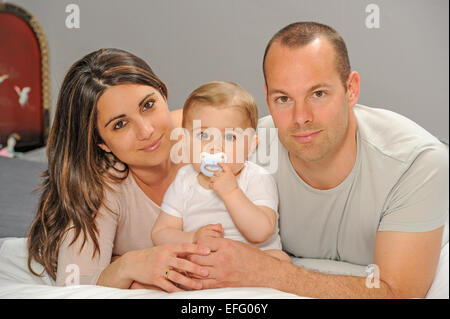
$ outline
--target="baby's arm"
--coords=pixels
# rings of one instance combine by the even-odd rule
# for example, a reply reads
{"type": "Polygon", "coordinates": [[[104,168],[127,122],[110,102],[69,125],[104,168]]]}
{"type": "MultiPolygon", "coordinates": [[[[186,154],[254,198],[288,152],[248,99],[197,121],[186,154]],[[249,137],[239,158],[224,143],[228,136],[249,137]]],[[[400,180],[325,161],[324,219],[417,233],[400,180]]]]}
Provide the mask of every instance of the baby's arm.
{"type": "Polygon", "coordinates": [[[240,188],[236,188],[236,189],[222,198],[229,213],[233,221],[243,236],[250,242],[255,244],[264,242],[272,235],[275,229],[277,215],[273,210],[265,206],[257,206],[250,201],[240,188]]]}
{"type": "Polygon", "coordinates": [[[210,180],[210,184],[212,188],[222,199],[233,221],[243,236],[250,242],[254,244],[266,241],[274,232],[276,225],[277,214],[274,210],[268,207],[255,205],[244,193],[239,187],[235,176],[228,165],[224,164],[218,164],[222,167],[223,171],[214,175],[210,180]]]}
{"type": "Polygon", "coordinates": [[[199,238],[206,237],[223,237],[223,229],[221,224],[211,224],[201,227],[195,232],[183,232],[183,222],[182,218],[176,217],[161,211],[153,227],[151,236],[154,246],[171,243],[196,243],[199,238]]]}
{"type": "Polygon", "coordinates": [[[152,241],[155,246],[164,244],[173,243],[184,243],[182,242],[191,243],[192,239],[194,233],[190,232],[183,232],[183,222],[182,218],[177,217],[173,216],[161,211],[153,227],[151,234],[152,241]]]}

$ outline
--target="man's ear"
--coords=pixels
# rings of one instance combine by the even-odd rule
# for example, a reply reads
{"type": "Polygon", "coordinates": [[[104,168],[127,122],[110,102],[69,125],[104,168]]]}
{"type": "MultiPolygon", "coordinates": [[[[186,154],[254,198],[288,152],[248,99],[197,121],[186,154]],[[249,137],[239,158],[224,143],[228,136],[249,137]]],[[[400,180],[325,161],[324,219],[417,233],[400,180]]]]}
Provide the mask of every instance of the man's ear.
{"type": "Polygon", "coordinates": [[[347,80],[347,95],[348,101],[350,106],[354,106],[357,102],[359,96],[360,88],[360,79],[359,74],[355,71],[354,71],[349,74],[349,76],[347,80]]]}
{"type": "Polygon", "coordinates": [[[99,143],[101,144],[97,144],[98,146],[99,147],[103,150],[108,153],[111,153],[111,151],[109,147],[105,144],[103,143],[99,143]]]}
{"type": "Polygon", "coordinates": [[[264,85],[264,89],[265,93],[266,101],[267,106],[269,106],[268,99],[268,90],[266,82],[264,85]]]}

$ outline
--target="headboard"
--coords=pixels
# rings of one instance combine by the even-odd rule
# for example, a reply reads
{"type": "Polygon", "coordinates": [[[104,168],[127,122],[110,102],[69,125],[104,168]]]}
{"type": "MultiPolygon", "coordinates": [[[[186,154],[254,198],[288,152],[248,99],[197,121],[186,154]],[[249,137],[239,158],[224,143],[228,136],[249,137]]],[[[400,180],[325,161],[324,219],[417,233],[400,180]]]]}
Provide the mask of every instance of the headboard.
{"type": "Polygon", "coordinates": [[[46,38],[39,23],[30,13],[18,6],[8,3],[0,3],[0,130],[0,143],[5,146],[8,136],[13,133],[17,133],[21,137],[16,146],[17,151],[24,151],[43,146],[46,142],[48,134],[50,101],[48,50],[46,38]]]}

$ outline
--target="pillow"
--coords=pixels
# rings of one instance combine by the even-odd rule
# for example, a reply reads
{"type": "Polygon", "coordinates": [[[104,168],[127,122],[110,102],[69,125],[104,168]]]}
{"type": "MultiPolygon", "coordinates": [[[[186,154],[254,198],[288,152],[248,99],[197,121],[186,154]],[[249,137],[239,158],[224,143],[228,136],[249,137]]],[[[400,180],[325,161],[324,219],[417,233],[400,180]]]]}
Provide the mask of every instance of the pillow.
{"type": "MultiPolygon", "coordinates": [[[[27,284],[50,285],[54,287],[55,283],[51,277],[44,271],[42,277],[36,276],[29,271],[27,263],[28,259],[27,242],[27,238],[6,238],[0,241],[0,281],[5,280],[11,282],[27,284]]],[[[44,270],[43,266],[33,261],[31,265],[35,272],[40,273],[44,270]]]]}

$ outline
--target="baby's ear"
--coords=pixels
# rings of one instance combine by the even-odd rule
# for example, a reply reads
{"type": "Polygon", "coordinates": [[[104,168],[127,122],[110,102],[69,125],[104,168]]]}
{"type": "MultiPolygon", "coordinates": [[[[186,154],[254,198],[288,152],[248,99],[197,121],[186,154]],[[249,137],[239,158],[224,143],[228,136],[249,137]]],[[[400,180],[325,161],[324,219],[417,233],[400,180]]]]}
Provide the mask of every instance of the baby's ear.
{"type": "Polygon", "coordinates": [[[249,151],[248,156],[252,155],[256,148],[258,144],[258,137],[256,133],[255,133],[249,146],[249,151]]]}

